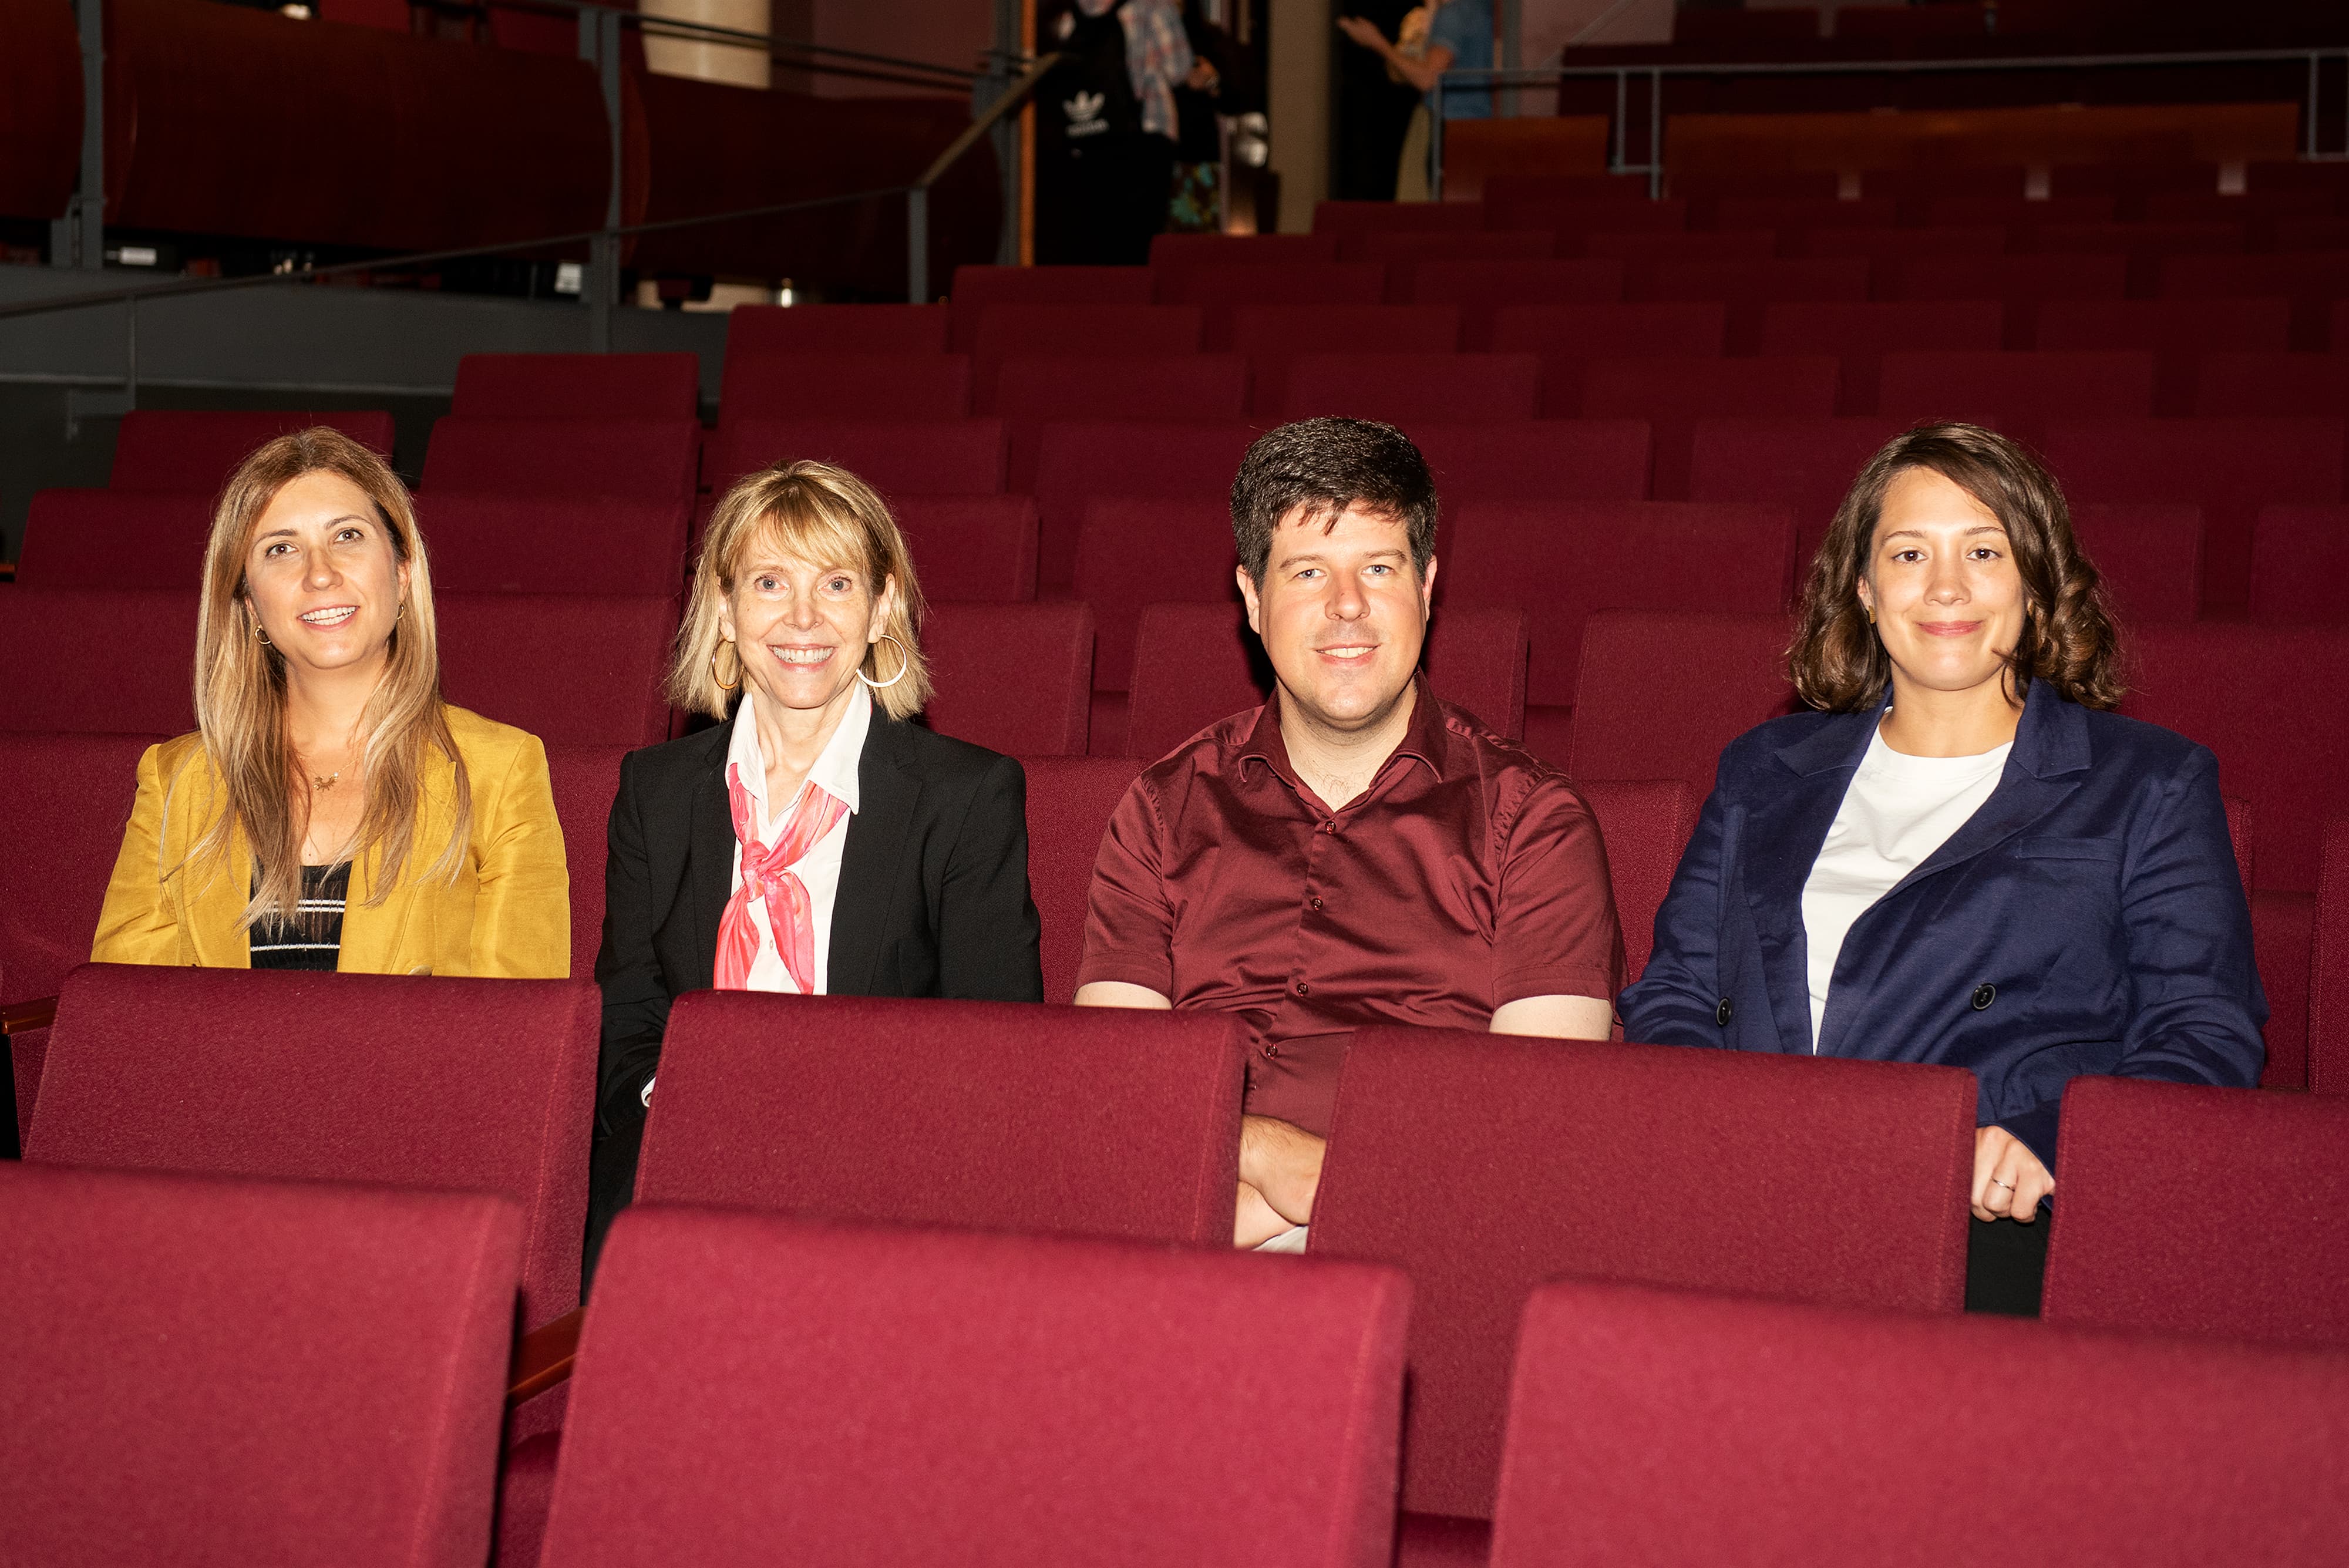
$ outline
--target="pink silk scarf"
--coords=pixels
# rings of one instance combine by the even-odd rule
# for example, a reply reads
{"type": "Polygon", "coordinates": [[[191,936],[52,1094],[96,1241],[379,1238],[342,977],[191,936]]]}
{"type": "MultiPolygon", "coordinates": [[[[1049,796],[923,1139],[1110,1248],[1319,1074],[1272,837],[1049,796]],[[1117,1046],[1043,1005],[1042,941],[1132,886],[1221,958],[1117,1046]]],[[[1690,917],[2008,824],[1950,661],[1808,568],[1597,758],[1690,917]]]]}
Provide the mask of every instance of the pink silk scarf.
{"type": "Polygon", "coordinates": [[[747,990],[759,948],[759,933],[750,913],[752,899],[764,899],[770,929],[781,961],[802,995],[814,994],[812,901],[802,880],[789,869],[832,830],[847,810],[846,804],[812,783],[804,787],[775,845],[763,846],[754,836],[751,797],[740,780],[739,764],[729,763],[728,787],[732,823],[740,849],[740,884],[725,909],[717,946],[714,979],[716,990],[747,990]]]}

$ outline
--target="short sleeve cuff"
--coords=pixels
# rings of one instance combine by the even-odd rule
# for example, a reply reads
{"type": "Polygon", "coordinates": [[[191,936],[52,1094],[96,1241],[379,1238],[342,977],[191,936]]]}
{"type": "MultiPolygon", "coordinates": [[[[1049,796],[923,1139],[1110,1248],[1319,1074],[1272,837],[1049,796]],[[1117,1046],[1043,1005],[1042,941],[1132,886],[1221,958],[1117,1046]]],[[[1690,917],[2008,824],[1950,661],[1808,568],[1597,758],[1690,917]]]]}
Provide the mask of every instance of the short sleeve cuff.
{"type": "Polygon", "coordinates": [[[1611,1008],[1616,998],[1616,975],[1609,969],[1585,965],[1518,970],[1501,974],[1495,983],[1494,1002],[1495,1008],[1527,998],[1552,995],[1581,996],[1606,1002],[1611,1008]]]}
{"type": "Polygon", "coordinates": [[[1171,974],[1166,965],[1153,966],[1140,960],[1107,956],[1081,964],[1077,979],[1078,988],[1099,981],[1132,984],[1171,998],[1173,990],[1171,974]]]}

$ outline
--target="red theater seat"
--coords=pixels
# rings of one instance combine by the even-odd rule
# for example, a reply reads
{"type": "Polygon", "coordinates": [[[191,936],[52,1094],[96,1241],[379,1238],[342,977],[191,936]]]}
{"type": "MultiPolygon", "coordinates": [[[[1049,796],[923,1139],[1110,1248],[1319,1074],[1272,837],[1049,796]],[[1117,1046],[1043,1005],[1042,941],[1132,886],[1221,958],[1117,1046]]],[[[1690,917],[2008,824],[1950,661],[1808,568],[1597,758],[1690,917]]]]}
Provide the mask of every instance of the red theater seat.
{"type": "Polygon", "coordinates": [[[1092,677],[1095,691],[1125,691],[1131,683],[1139,619],[1145,606],[1175,600],[1205,604],[1239,602],[1234,532],[1228,507],[1201,499],[1111,496],[1095,500],[1085,508],[1078,548],[1074,594],[1092,607],[1100,627],[1092,677]]]}
{"type": "Polygon", "coordinates": [[[483,1195],[269,1184],[9,1165],[0,1168],[0,1288],[7,1297],[10,1354],[0,1388],[14,1417],[0,1441],[12,1558],[54,1565],[147,1563],[332,1563],[356,1568],[457,1568],[482,1562],[490,1547],[499,1421],[524,1222],[511,1202],[483,1195]]]}
{"type": "Polygon", "coordinates": [[[974,406],[982,410],[991,407],[1000,367],[1007,359],[1088,358],[1136,358],[1192,353],[1203,347],[1204,314],[1196,306],[1092,305],[1050,306],[1002,305],[988,307],[982,314],[972,346],[975,365],[974,406]]]}
{"type": "Polygon", "coordinates": [[[1386,233],[1345,237],[1340,241],[1340,254],[1343,261],[1375,263],[1390,268],[1390,297],[1400,303],[1409,302],[1407,288],[1398,296],[1393,290],[1394,273],[1431,264],[1540,263],[1554,258],[1557,236],[1546,228],[1534,230],[1445,233],[1386,233]]]}
{"type": "Polygon", "coordinates": [[[1978,1316],[1945,1319],[1834,1310],[1576,1281],[1546,1286],[1527,1306],[1509,1408],[1508,1452],[1490,1568],[1631,1563],[1682,1568],[1726,1562],[1816,1564],[1824,1568],[1968,1561],[1987,1542],[1980,1491],[1951,1480],[1952,1456],[1994,1451],[2022,1429],[2048,1458],[2033,1487],[2046,1513],[2029,1529],[1996,1532],[1995,1560],[2010,1568],[2060,1568],[2092,1562],[2170,1568],[2225,1561],[2316,1568],[2349,1530],[2349,1490],[2336,1463],[2338,1411],[2349,1395],[2349,1355],[2099,1334],[1978,1316]],[[1997,1399],[1971,1397],[1987,1366],[2013,1386],[1997,1399]]]}
{"type": "Polygon", "coordinates": [[[1893,198],[1878,196],[1846,201],[1832,197],[1757,197],[1726,196],[1715,202],[1714,225],[1721,230],[1769,229],[1800,231],[1834,228],[1882,230],[1893,227],[1899,222],[1899,202],[1893,198]]]}
{"type": "Polygon", "coordinates": [[[1764,313],[1761,345],[1764,355],[1837,353],[1842,359],[1841,410],[1857,415],[1876,412],[1878,360],[1892,350],[1996,351],[2002,333],[2002,307],[1993,301],[1916,301],[1895,303],[1806,302],[1773,304],[1764,313]]]}
{"type": "Polygon", "coordinates": [[[1830,419],[1729,419],[1699,421],[1692,434],[1689,494],[1697,501],[1775,504],[1787,509],[1796,524],[1789,592],[1798,588],[1843,500],[1863,466],[1908,424],[1896,418],[1864,417],[1830,419]]]}
{"type": "Polygon", "coordinates": [[[2199,506],[2154,503],[2084,503],[2073,508],[2075,541],[2099,571],[2124,630],[2145,622],[2189,622],[2200,617],[2205,530],[2199,506]]]}
{"type": "Polygon", "coordinates": [[[1003,415],[1011,431],[1007,488],[1020,493],[1033,491],[1044,425],[1068,420],[1206,423],[1235,421],[1247,416],[1250,369],[1243,356],[1219,353],[1116,359],[1095,358],[1007,359],[997,385],[991,411],[1003,415]]]}
{"type": "Polygon", "coordinates": [[[1461,348],[1475,350],[1523,348],[1532,345],[1502,346],[1493,341],[1495,314],[1510,306],[1613,306],[1621,298],[1624,266],[1618,261],[1588,258],[1573,260],[1428,260],[1408,267],[1396,296],[1402,304],[1454,306],[1462,311],[1461,348]]]}
{"type": "Polygon", "coordinates": [[[2306,623],[2349,627],[2349,597],[2344,597],[2343,585],[2349,582],[2349,506],[2279,505],[2263,508],[2255,524],[2250,605],[2252,620],[2271,624],[2306,623]]]}
{"type": "Polygon", "coordinates": [[[1312,226],[1313,235],[1336,237],[1341,248],[1345,239],[1363,234],[1392,233],[1474,233],[1483,225],[1485,213],[1482,203],[1400,203],[1385,201],[1322,200],[1316,202],[1312,226]]]}
{"type": "Polygon", "coordinates": [[[436,491],[418,496],[416,511],[427,543],[434,587],[438,592],[673,597],[685,578],[688,506],[684,498],[517,495],[436,491]]]}
{"type": "Polygon", "coordinates": [[[1955,1314],[1961,1308],[1976,1096],[1972,1076],[1958,1069],[1629,1044],[1516,1038],[1455,1030],[1376,1028],[1357,1033],[1344,1064],[1310,1235],[1311,1255],[1393,1263],[1414,1282],[1402,1506],[1415,1513],[1492,1517],[1514,1329],[1532,1289],[1560,1273],[1630,1280],[1907,1312],[1955,1314]],[[1808,1202],[1820,1161],[1838,1170],[1836,1202],[1808,1202]],[[1594,1188],[1600,1168],[1624,1179],[1594,1188]]]}
{"type": "Polygon", "coordinates": [[[2082,1076],[2068,1085],[2062,1106],[2057,1227],[2051,1234],[2042,1314],[2050,1323],[2349,1349],[2349,1100],[2121,1078],[2082,1076]]]}
{"type": "Polygon", "coordinates": [[[2292,312],[2290,302],[2282,299],[2156,300],[2156,299],[2053,301],[2039,306],[2033,346],[2042,349],[2150,350],[2157,358],[2156,412],[2183,414],[2192,406],[2198,366],[2203,356],[2217,353],[2282,352],[2290,348],[2292,312]]]}
{"type": "Polygon", "coordinates": [[[2037,446],[2050,420],[2147,418],[2154,413],[2155,356],[2144,351],[1888,352],[1881,362],[1877,411],[1904,423],[1954,420],[1990,425],[2028,444],[2037,446]]]}
{"type": "MultiPolygon", "coordinates": [[[[1126,746],[1128,755],[1154,762],[1219,720],[1262,704],[1273,683],[1269,664],[1255,634],[1248,630],[1241,606],[1235,604],[1154,604],[1143,610],[1138,625],[1126,746]]],[[[1431,623],[1423,660],[1431,686],[1438,697],[1464,708],[1497,732],[1513,738],[1523,732],[1526,653],[1525,618],[1514,610],[1463,609],[1440,612],[1431,623]]]]}
{"type": "Polygon", "coordinates": [[[1448,507],[1465,501],[1549,502],[1554,501],[1626,502],[1647,499],[1651,440],[1647,423],[1635,420],[1542,420],[1493,424],[1414,423],[1408,432],[1430,465],[1442,503],[1448,507]]]}
{"type": "MultiPolygon", "coordinates": [[[[523,1326],[533,1329],[578,1305],[589,1135],[602,1007],[589,980],[523,981],[266,971],[110,964],[83,966],[65,981],[25,1154],[26,1162],[497,1192],[522,1207],[523,1326]],[[189,1049],[191,1029],[202,1033],[202,1049],[189,1049]]],[[[346,1314],[372,1304],[356,1299],[339,1304],[346,1314]]]]}
{"type": "Polygon", "coordinates": [[[704,466],[710,490],[721,495],[740,476],[771,465],[803,460],[822,461],[848,470],[888,498],[907,494],[982,494],[1000,493],[1005,488],[1006,432],[1003,421],[991,418],[947,422],[907,422],[868,421],[745,421],[723,422],[709,442],[704,466]]]}
{"type": "MultiPolygon", "coordinates": [[[[2001,190],[1958,193],[1924,192],[1919,211],[1927,225],[1996,224],[2018,230],[2034,229],[2045,223],[2106,223],[2116,220],[2116,198],[2106,194],[2053,196],[2033,200],[2023,195],[2025,170],[2020,167],[2001,173],[2001,190]]],[[[1940,171],[1922,175],[1927,180],[1939,180],[1940,171]]],[[[1876,181],[1873,171],[1866,178],[1876,181]]]]}
{"type": "Polygon", "coordinates": [[[926,718],[937,732],[1012,755],[1084,755],[1089,722],[1095,624],[1092,609],[1081,603],[1000,604],[934,604],[920,633],[936,687],[926,718]]]}
{"type": "Polygon", "coordinates": [[[2148,625],[2137,629],[2131,689],[2121,711],[2178,732],[2217,753],[2221,788],[2248,803],[2258,834],[2257,877],[2259,888],[2305,894],[2316,888],[2320,827],[2328,814],[2349,806],[2349,707],[2311,695],[2349,688],[2349,630],[2203,625],[2148,625]]]}
{"type": "MultiPolygon", "coordinates": [[[[1246,1028],[1224,1014],[1041,1007],[1036,1004],[709,992],[680,997],[670,1013],[636,1189],[638,1201],[755,1208],[847,1220],[1015,1230],[1228,1249],[1231,1239],[1246,1028]]],[[[599,1265],[597,1299],[608,1282],[599,1265]]]]}
{"type": "Polygon", "coordinates": [[[52,488],[33,493],[18,549],[15,582],[20,587],[191,589],[202,583],[205,548],[212,520],[212,497],[207,493],[52,488]]]}
{"type": "Polygon", "coordinates": [[[1585,418],[1635,418],[1647,420],[1653,429],[1655,457],[1652,493],[1660,501],[1689,498],[1694,431],[1699,421],[1729,418],[1826,418],[1835,414],[1841,375],[1840,362],[1827,355],[1759,358],[1601,358],[1586,367],[1581,410],[1585,418]]]}
{"type": "Polygon", "coordinates": [[[1041,961],[1046,1002],[1058,1004],[1071,1002],[1076,989],[1093,870],[1102,837],[1113,811],[1142,769],[1139,760],[1123,757],[1026,759],[1030,888],[1041,921],[1041,961]]]}
{"type": "Polygon", "coordinates": [[[1879,262],[1959,256],[1988,258],[2005,254],[2010,235],[2002,224],[1979,224],[1961,226],[1912,228],[1827,226],[1802,231],[1797,236],[1801,254],[1815,256],[1860,256],[1879,262]]]}
{"type": "Polygon", "coordinates": [[[1682,779],[1701,795],[1711,793],[1722,749],[1748,729],[1797,707],[1785,660],[1795,628],[1782,616],[1603,611],[1593,614],[1586,625],[1568,773],[1574,779],[1682,779]]]}
{"type": "Polygon", "coordinates": [[[1228,235],[1217,234],[1162,234],[1152,239],[1149,269],[1155,277],[1195,267],[1241,265],[1309,265],[1337,262],[1339,239],[1333,234],[1317,232],[1308,234],[1228,235]]]}
{"type": "Polygon", "coordinates": [[[971,413],[971,367],[966,356],[924,353],[888,355],[814,354],[748,358],[727,364],[720,410],[722,421],[813,420],[958,421],[971,413]]]}
{"type": "Polygon", "coordinates": [[[1674,264],[1712,265],[1764,261],[1776,255],[1778,239],[1775,232],[1767,228],[1684,233],[1671,230],[1587,233],[1582,238],[1579,254],[1596,257],[1613,257],[1634,265],[1634,277],[1660,265],[1674,264]]]}
{"type": "Polygon", "coordinates": [[[122,416],[109,482],[111,488],[197,492],[209,499],[219,492],[231,473],[252,452],[280,435],[322,424],[336,429],[388,459],[393,450],[394,427],[391,414],[378,410],[134,410],[122,416]]]}
{"type": "Polygon", "coordinates": [[[450,593],[435,597],[443,693],[447,701],[502,722],[523,728],[549,743],[646,745],[667,738],[669,716],[660,688],[678,620],[675,597],[450,593]]]}
{"type": "MultiPolygon", "coordinates": [[[[1495,172],[1486,176],[1484,185],[1484,204],[1489,212],[1495,203],[1527,199],[1630,204],[1643,208],[1658,204],[1651,200],[1649,177],[1645,173],[1587,175],[1513,173],[1495,172]]],[[[1472,212],[1475,207],[1463,203],[1472,212]]]]}
{"type": "Polygon", "coordinates": [[[1627,275],[1625,298],[1633,302],[1718,301],[1729,306],[1728,351],[1747,356],[1758,352],[1763,310],[1768,304],[1795,301],[1864,301],[1869,297],[1871,265],[1865,257],[1774,258],[1742,257],[1721,260],[1652,260],[1633,265],[1627,275]]]}
{"type": "Polygon", "coordinates": [[[1489,344],[1496,351],[1537,353],[1543,361],[1544,414],[1557,419],[1582,414],[1588,366],[1594,360],[1653,357],[1679,358],[1717,356],[1724,351],[1729,307],[1717,302],[1674,302],[1644,304],[1504,305],[1494,313],[1489,344]]]}
{"type": "Polygon", "coordinates": [[[180,589],[98,589],[9,587],[0,599],[0,730],[169,736],[195,728],[190,677],[195,653],[198,597],[191,576],[180,589]],[[94,628],[117,628],[112,636],[135,637],[140,668],[155,672],[155,678],[129,679],[119,659],[92,657],[94,628]]]}
{"type": "Polygon", "coordinates": [[[2324,1095],[2349,1095],[2349,814],[2330,815],[2323,828],[2319,888],[2314,903],[2315,926],[2313,943],[2308,1075],[2310,1091],[2324,1095]]]}
{"type": "Polygon", "coordinates": [[[2287,417],[2307,415],[2349,416],[2349,344],[2331,354],[2292,353],[2211,354],[2201,358],[2194,404],[2195,414],[2205,417],[2287,417]]]}
{"type": "Polygon", "coordinates": [[[435,422],[421,479],[422,491],[567,497],[585,495],[688,501],[694,493],[702,429],[694,419],[650,420],[461,418],[450,415],[435,422]]]}
{"type": "Polygon", "coordinates": [[[1296,1568],[1383,1563],[1391,1548],[1406,1284],[1391,1272],[1050,1239],[822,1227],[781,1217],[691,1210],[626,1214],[617,1224],[582,1345],[575,1415],[565,1435],[543,1559],[544,1568],[623,1568],[676,1562],[680,1542],[708,1568],[771,1563],[781,1540],[796,1561],[838,1563],[953,1562],[985,1568],[1098,1560],[1150,1568],[1220,1562],[1296,1568]]]}
{"type": "Polygon", "coordinates": [[[1526,616],[1531,651],[1526,697],[1535,704],[1568,708],[1574,702],[1585,621],[1599,609],[1708,609],[1742,613],[1771,613],[1785,604],[1793,568],[1794,526],[1785,509],[1773,505],[1633,502],[1609,504],[1560,503],[1547,505],[1467,504],[1451,514],[1444,543],[1449,568],[1438,580],[1446,607],[1513,607],[1526,616]]]}
{"type": "Polygon", "coordinates": [[[1679,233],[1687,229],[1688,203],[1679,200],[1629,202],[1609,196],[1592,196],[1506,186],[1487,192],[1484,203],[1486,229],[1498,231],[1548,230],[1565,234],[1569,247],[1590,234],[1679,233]]]}
{"type": "Polygon", "coordinates": [[[1653,923],[1697,820],[1701,802],[1697,792],[1679,780],[1595,781],[1576,784],[1599,821],[1607,853],[1609,878],[1625,949],[1625,984],[1638,980],[1653,948],[1653,923]]]}
{"type": "Polygon", "coordinates": [[[2282,254],[2171,256],[2162,266],[2160,292],[2164,296],[2183,299],[2289,298],[2293,304],[2295,348],[2322,350],[2326,341],[2326,318],[2333,302],[2349,298],[2349,249],[2282,254]]]}
{"type": "Polygon", "coordinates": [[[2059,422],[2050,427],[2044,449],[2049,466],[2074,500],[2189,502],[2201,504],[2207,530],[2204,600],[2213,610],[2240,609],[2248,601],[2254,521],[2261,506],[2277,504],[2329,504],[2343,500],[2344,421],[2338,419],[2214,419],[2059,422]]]}
{"type": "Polygon", "coordinates": [[[956,352],[968,353],[976,346],[980,317],[988,307],[1009,305],[1039,306],[1100,305],[1146,306],[1152,303],[1152,278],[1146,270],[1131,266],[1080,265],[1010,266],[963,265],[957,267],[952,286],[950,346],[956,352]]]}
{"type": "Polygon", "coordinates": [[[813,354],[882,355],[941,352],[948,348],[949,308],[943,305],[856,305],[849,306],[740,306],[729,313],[726,356],[730,369],[741,358],[813,354]]]}
{"type": "Polygon", "coordinates": [[[1496,423],[1533,420],[1540,405],[1541,362],[1532,354],[1428,354],[1366,352],[1301,355],[1288,364],[1280,417],[1291,421],[1329,415],[1374,420],[1408,428],[1423,421],[1496,423]]]}
{"type": "Polygon", "coordinates": [[[548,748],[551,788],[563,833],[569,879],[572,949],[571,978],[592,979],[601,940],[605,909],[609,817],[617,787],[621,762],[631,747],[568,745],[548,748]]]}
{"type": "Polygon", "coordinates": [[[1158,275],[1155,296],[1159,304],[1197,306],[1208,312],[1207,343],[1227,343],[1231,313],[1240,308],[1337,305],[1376,306],[1385,302],[1388,273],[1383,262],[1330,262],[1276,265],[1189,265],[1158,275]]]}
{"type": "MultiPolygon", "coordinates": [[[[2066,307],[2048,303],[2085,300],[2120,302],[2127,293],[2127,258],[2122,255],[2085,254],[1991,255],[1885,258],[1876,265],[1875,297],[1895,300],[2001,300],[2006,306],[2002,343],[2013,349],[2032,346],[2036,321],[2066,307]]],[[[2042,348],[2062,346],[2040,339],[2042,348]]]]}
{"type": "Polygon", "coordinates": [[[698,417],[698,358],[691,352],[655,353],[471,353],[460,358],[450,414],[460,419],[491,418],[632,420],[694,419],[698,417]]]}
{"type": "Polygon", "coordinates": [[[1330,306],[1244,308],[1233,313],[1227,347],[1248,356],[1252,373],[1252,408],[1260,414],[1273,415],[1285,406],[1288,368],[1292,360],[1307,354],[1375,352],[1400,354],[1450,354],[1458,349],[1462,329],[1462,310],[1450,306],[1330,306]]]}
{"type": "Polygon", "coordinates": [[[1085,506],[1097,496],[1140,495],[1195,499],[1208,506],[1226,506],[1231,483],[1259,428],[1238,422],[1213,425],[1077,421],[1046,425],[1041,438],[1035,491],[1040,529],[1040,583],[1046,588],[1066,587],[1073,579],[1079,532],[1085,506]]]}
{"type": "Polygon", "coordinates": [[[935,601],[1024,602],[1035,598],[1037,570],[1037,515],[1031,498],[1022,495],[905,496],[892,508],[906,541],[918,582],[926,598],[935,601]]]}

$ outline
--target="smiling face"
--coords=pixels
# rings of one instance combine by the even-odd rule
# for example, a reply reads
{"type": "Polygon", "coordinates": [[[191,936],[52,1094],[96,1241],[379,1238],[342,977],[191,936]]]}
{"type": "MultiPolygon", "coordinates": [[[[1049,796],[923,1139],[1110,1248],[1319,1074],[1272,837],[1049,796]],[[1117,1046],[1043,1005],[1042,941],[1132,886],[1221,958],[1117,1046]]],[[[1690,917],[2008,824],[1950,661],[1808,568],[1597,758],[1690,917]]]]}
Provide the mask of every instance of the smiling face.
{"type": "Polygon", "coordinates": [[[1284,518],[1274,532],[1261,587],[1242,569],[1237,576],[1251,627],[1262,639],[1288,704],[1305,718],[1341,733],[1369,728],[1386,719],[1409,686],[1421,652],[1436,567],[1431,559],[1423,581],[1414,569],[1406,526],[1399,518],[1349,507],[1329,526],[1325,516],[1300,505],[1284,518]]]}
{"type": "Polygon", "coordinates": [[[1856,591],[1874,613],[1876,628],[1894,668],[1896,692],[1903,682],[1940,693],[1966,691],[2005,680],[2008,662],[2022,632],[2028,600],[2007,534],[1996,515],[1965,490],[1932,469],[1909,468],[1896,474],[1886,490],[1867,566],[1856,591]]]}
{"type": "Polygon", "coordinates": [[[336,472],[313,470],[284,483],[254,523],[243,558],[244,584],[249,604],[269,640],[285,659],[290,678],[383,664],[409,581],[409,566],[398,558],[390,531],[364,491],[336,472]]]}
{"type": "Polygon", "coordinates": [[[821,565],[781,553],[770,539],[754,541],[719,615],[722,636],[734,643],[749,689],[779,709],[821,710],[839,700],[856,680],[858,669],[885,630],[895,581],[884,583],[876,594],[861,566],[821,565]]]}

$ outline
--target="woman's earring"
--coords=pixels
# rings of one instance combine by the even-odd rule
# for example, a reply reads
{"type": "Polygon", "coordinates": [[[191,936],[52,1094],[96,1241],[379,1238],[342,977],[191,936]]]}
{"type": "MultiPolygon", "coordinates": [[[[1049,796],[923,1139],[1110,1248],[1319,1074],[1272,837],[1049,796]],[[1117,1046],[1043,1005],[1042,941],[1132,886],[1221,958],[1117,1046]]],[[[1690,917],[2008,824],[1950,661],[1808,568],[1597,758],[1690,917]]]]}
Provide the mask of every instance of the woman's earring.
{"type": "Polygon", "coordinates": [[[897,675],[886,681],[874,681],[864,675],[860,668],[857,672],[859,678],[874,690],[885,690],[897,684],[910,672],[911,665],[910,656],[906,654],[904,645],[891,635],[884,632],[881,640],[888,641],[899,649],[901,659],[901,668],[897,675]]]}
{"type": "Polygon", "coordinates": [[[258,616],[254,615],[252,621],[253,635],[264,647],[274,647],[267,637],[258,616]]]}
{"type": "Polygon", "coordinates": [[[1862,600],[1863,610],[1868,623],[1872,626],[1875,622],[1875,617],[1872,606],[1862,600]]]}
{"type": "Polygon", "coordinates": [[[719,646],[714,650],[711,659],[712,678],[721,691],[733,691],[740,688],[741,681],[741,668],[738,651],[737,656],[737,673],[733,680],[729,681],[719,679],[719,672],[721,659],[733,647],[730,639],[721,639],[719,646]]]}

